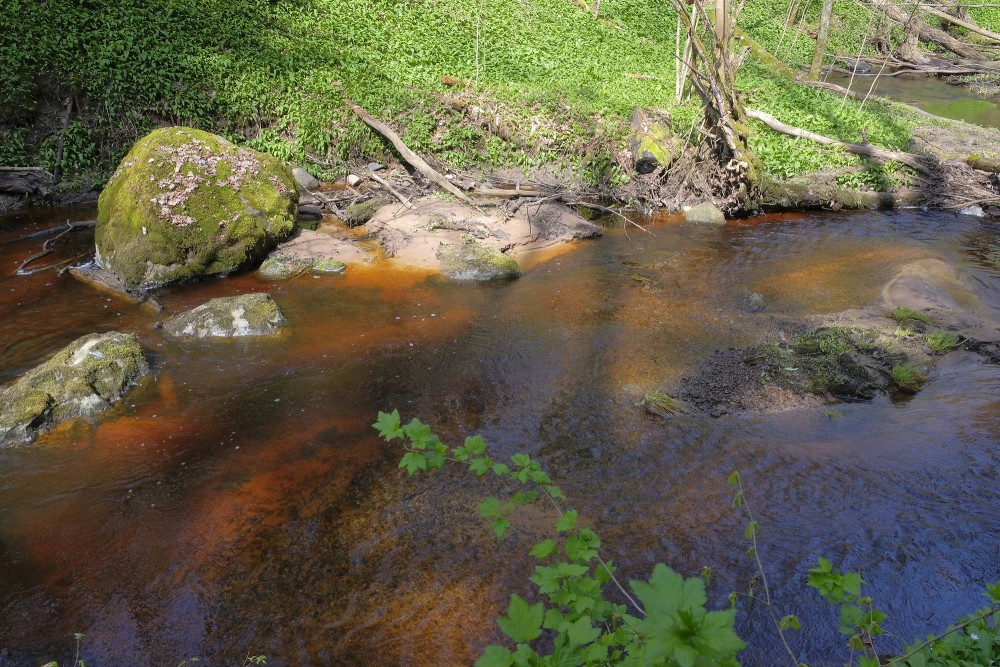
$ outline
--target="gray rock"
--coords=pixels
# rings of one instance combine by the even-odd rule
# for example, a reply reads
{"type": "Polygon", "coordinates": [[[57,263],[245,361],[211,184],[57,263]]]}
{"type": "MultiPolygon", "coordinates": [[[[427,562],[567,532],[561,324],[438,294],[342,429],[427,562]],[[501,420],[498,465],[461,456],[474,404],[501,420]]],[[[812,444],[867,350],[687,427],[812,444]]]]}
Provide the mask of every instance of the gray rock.
{"type": "Polygon", "coordinates": [[[685,221],[696,223],[705,224],[725,224],[726,220],[723,212],[713,204],[705,202],[684,210],[685,221]]]}
{"type": "Polygon", "coordinates": [[[216,298],[187,312],[181,313],[164,322],[164,330],[173,337],[192,338],[255,336],[276,334],[284,327],[286,320],[272,298],[267,293],[255,293],[230,297],[216,298]]]}
{"type": "Polygon", "coordinates": [[[960,215],[976,217],[984,217],[985,213],[982,207],[978,205],[974,205],[962,209],[959,213],[960,215]]]}
{"type": "Polygon", "coordinates": [[[66,420],[101,412],[120,400],[125,393],[151,371],[137,338],[133,335],[113,332],[86,335],[68,345],[50,359],[0,391],[0,445],[33,439],[39,432],[66,420]]]}
{"type": "Polygon", "coordinates": [[[355,174],[351,174],[347,176],[346,181],[349,187],[354,187],[361,183],[363,179],[355,174]]]}
{"type": "Polygon", "coordinates": [[[467,236],[460,244],[441,244],[435,255],[440,262],[442,274],[456,280],[473,280],[478,281],[512,279],[520,276],[520,268],[515,260],[484,245],[474,238],[467,236]]]}
{"type": "Polygon", "coordinates": [[[384,165],[374,162],[370,162],[367,166],[372,172],[381,170],[385,168],[384,165]]]}
{"type": "Polygon", "coordinates": [[[305,190],[313,190],[319,188],[320,182],[306,170],[300,167],[296,167],[292,169],[292,174],[299,187],[305,190]]]}

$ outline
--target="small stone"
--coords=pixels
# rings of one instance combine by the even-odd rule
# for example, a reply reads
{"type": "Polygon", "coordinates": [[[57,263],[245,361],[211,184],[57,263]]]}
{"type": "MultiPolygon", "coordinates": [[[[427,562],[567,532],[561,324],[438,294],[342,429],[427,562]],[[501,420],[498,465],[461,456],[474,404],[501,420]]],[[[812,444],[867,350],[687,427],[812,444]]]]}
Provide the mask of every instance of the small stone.
{"type": "Polygon", "coordinates": [[[374,162],[370,162],[367,166],[369,170],[373,171],[378,171],[384,169],[384,165],[374,162]]]}
{"type": "Polygon", "coordinates": [[[709,202],[705,202],[684,210],[685,221],[694,223],[723,225],[726,221],[724,213],[718,207],[709,202]]]}
{"type": "Polygon", "coordinates": [[[292,169],[292,174],[299,187],[305,190],[313,190],[319,188],[320,182],[306,170],[300,167],[296,167],[292,169]]]}
{"type": "Polygon", "coordinates": [[[977,205],[974,205],[969,207],[965,208],[960,211],[960,215],[976,217],[984,217],[985,213],[981,206],[977,205]]]}
{"type": "Polygon", "coordinates": [[[346,182],[349,187],[354,187],[361,183],[363,179],[355,174],[351,174],[347,176],[346,182]]]}

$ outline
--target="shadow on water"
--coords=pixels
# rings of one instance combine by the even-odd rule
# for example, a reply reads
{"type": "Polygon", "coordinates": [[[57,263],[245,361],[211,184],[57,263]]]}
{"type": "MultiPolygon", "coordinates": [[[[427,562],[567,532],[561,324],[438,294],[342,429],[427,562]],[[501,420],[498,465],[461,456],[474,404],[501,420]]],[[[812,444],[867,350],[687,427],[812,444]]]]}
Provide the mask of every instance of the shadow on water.
{"type": "MultiPolygon", "coordinates": [[[[743,519],[730,509],[726,475],[740,468],[763,530],[761,552],[782,608],[805,621],[793,640],[812,665],[841,664],[846,657],[833,612],[802,586],[806,571],[819,555],[863,573],[875,598],[891,616],[885,627],[906,639],[938,628],[979,603],[982,583],[1000,578],[995,540],[1000,446],[1000,369],[958,352],[945,358],[925,391],[904,406],[882,400],[843,407],[836,421],[813,409],[712,420],[691,416],[665,421],[646,415],[636,402],[651,390],[671,390],[714,350],[745,345],[781,332],[787,319],[879,303],[881,287],[901,266],[928,256],[943,259],[973,277],[983,303],[995,309],[1000,274],[986,262],[996,237],[991,223],[939,214],[779,215],[718,228],[651,221],[656,237],[609,230],[606,238],[539,261],[516,283],[459,286],[419,273],[353,268],[344,275],[266,283],[250,275],[167,290],[161,300],[171,312],[234,292],[269,290],[290,319],[291,333],[275,340],[183,343],[164,339],[153,314],[111,303],[68,278],[0,276],[2,379],[10,379],[79,335],[112,327],[137,332],[153,359],[156,376],[99,420],[58,427],[34,444],[0,452],[0,665],[39,664],[71,654],[73,631],[87,632],[83,656],[88,664],[159,664],[197,655],[223,664],[264,652],[270,664],[470,664],[485,643],[500,639],[493,621],[511,593],[529,590],[530,548],[552,519],[540,510],[516,518],[510,537],[499,543],[476,516],[475,505],[497,485],[452,471],[410,480],[395,470],[400,451],[375,439],[370,426],[380,408],[422,418],[450,441],[481,432],[498,455],[527,450],[540,458],[592,526],[627,579],[643,577],[660,561],[692,576],[708,564],[716,574],[709,595],[722,607],[730,590],[745,590],[753,569],[744,556],[743,519]],[[739,305],[745,290],[763,295],[768,310],[749,313],[739,305]]],[[[749,644],[744,665],[774,665],[782,654],[762,610],[742,603],[738,623],[749,644]]],[[[37,243],[0,244],[1,266],[16,265],[37,243]]],[[[0,243],[43,223],[0,219],[0,243]]]]}

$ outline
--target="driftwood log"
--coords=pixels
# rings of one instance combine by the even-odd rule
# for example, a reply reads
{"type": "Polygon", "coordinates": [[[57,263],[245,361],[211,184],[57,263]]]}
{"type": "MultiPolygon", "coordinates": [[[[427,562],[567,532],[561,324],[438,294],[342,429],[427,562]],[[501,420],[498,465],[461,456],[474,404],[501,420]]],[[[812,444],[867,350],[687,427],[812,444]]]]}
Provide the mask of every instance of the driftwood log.
{"type": "Polygon", "coordinates": [[[469,197],[442,175],[431,167],[426,161],[406,146],[402,140],[388,125],[373,117],[364,109],[349,99],[345,98],[344,102],[363,122],[377,131],[389,140],[406,161],[421,173],[447,192],[453,195],[461,201],[468,204],[472,203],[469,197]]]}
{"type": "Polygon", "coordinates": [[[0,193],[15,195],[36,195],[43,196],[49,193],[54,183],[54,176],[40,167],[0,167],[0,193]]]}
{"type": "Polygon", "coordinates": [[[907,152],[883,149],[867,143],[846,143],[806,130],[789,125],[777,120],[774,116],[758,110],[747,108],[746,112],[749,117],[757,119],[772,129],[787,135],[810,140],[822,144],[841,148],[846,151],[857,155],[885,160],[893,160],[906,165],[926,175],[931,175],[933,171],[920,156],[907,152]]]}

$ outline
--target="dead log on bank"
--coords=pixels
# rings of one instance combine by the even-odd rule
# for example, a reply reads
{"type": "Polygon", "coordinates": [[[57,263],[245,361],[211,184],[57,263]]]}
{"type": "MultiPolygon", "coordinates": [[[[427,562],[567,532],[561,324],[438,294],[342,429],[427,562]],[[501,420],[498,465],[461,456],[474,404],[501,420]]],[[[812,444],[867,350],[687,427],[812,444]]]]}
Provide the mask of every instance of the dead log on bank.
{"type": "Polygon", "coordinates": [[[794,137],[806,139],[825,145],[841,148],[846,151],[860,156],[899,162],[908,166],[926,175],[933,175],[933,169],[926,164],[924,159],[919,156],[901,151],[883,149],[867,143],[846,143],[806,130],[782,123],[773,116],[764,112],[746,107],[746,112],[749,117],[759,120],[772,129],[781,133],[794,137]]]}
{"type": "Polygon", "coordinates": [[[41,168],[35,167],[0,167],[0,193],[15,195],[29,195],[44,196],[48,194],[54,184],[54,178],[52,174],[41,168]]]}
{"type": "Polygon", "coordinates": [[[932,27],[922,20],[896,5],[892,0],[873,0],[870,4],[881,11],[889,18],[903,26],[907,26],[911,30],[916,33],[921,41],[935,43],[964,58],[977,61],[986,60],[981,53],[970,45],[957,39],[946,32],[937,28],[932,27]]]}
{"type": "Polygon", "coordinates": [[[365,123],[377,131],[390,141],[408,163],[447,192],[453,195],[464,203],[471,204],[469,197],[455,186],[446,178],[431,167],[428,163],[406,146],[400,137],[384,123],[373,117],[364,109],[349,99],[344,98],[345,104],[365,123]]]}

